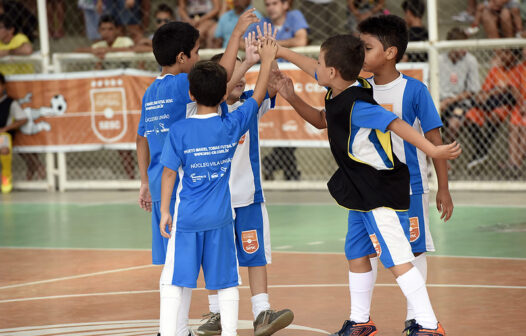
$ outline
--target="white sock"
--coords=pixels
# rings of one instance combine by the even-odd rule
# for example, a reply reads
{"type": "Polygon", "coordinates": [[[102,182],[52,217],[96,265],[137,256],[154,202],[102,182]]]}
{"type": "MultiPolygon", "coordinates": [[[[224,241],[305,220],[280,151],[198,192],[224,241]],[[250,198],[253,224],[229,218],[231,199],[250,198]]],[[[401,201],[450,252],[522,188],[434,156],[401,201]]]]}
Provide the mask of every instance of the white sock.
{"type": "MultiPolygon", "coordinates": [[[[422,254],[418,256],[413,260],[413,264],[418,270],[422,276],[424,280],[424,282],[427,282],[427,262],[426,255],[427,254],[423,253],[422,254]]],[[[408,300],[407,305],[407,313],[406,320],[410,320],[415,318],[415,313],[414,309],[408,300]]]]}
{"type": "Polygon", "coordinates": [[[270,310],[269,297],[267,293],[261,293],[251,297],[252,307],[252,311],[254,316],[254,320],[257,320],[256,319],[260,313],[266,310],[270,310]]]}
{"type": "Polygon", "coordinates": [[[413,307],[415,316],[414,317],[418,324],[427,329],[436,329],[438,322],[434,313],[427,291],[423,277],[417,269],[414,267],[407,272],[397,278],[396,280],[407,300],[411,305],[413,307]]]}
{"type": "Polygon", "coordinates": [[[374,284],[376,283],[378,271],[378,257],[373,257],[375,258],[370,258],[371,268],[372,266],[373,278],[373,287],[371,290],[371,303],[372,301],[373,292],[374,288],[374,284]]]}
{"type": "Polygon", "coordinates": [[[180,307],[183,289],[182,287],[171,285],[160,285],[160,330],[161,335],[166,336],[177,336],[177,326],[178,318],[173,318],[178,316],[179,309],[180,307]]]}
{"type": "Polygon", "coordinates": [[[351,300],[351,309],[350,320],[359,323],[365,323],[369,321],[370,316],[371,294],[374,284],[373,280],[374,275],[372,271],[364,273],[357,273],[349,272],[349,284],[351,300]]]}
{"type": "Polygon", "coordinates": [[[213,294],[215,295],[208,295],[209,305],[209,311],[215,314],[219,313],[219,303],[218,294],[213,294]]]}
{"type": "Polygon", "coordinates": [[[192,295],[192,289],[190,288],[183,287],[181,301],[180,306],[177,317],[177,336],[188,336],[189,333],[188,326],[189,313],[192,295]]]}
{"type": "Polygon", "coordinates": [[[231,287],[224,289],[218,290],[218,296],[221,318],[222,336],[237,336],[238,309],[239,311],[239,292],[237,287],[231,287]]]}

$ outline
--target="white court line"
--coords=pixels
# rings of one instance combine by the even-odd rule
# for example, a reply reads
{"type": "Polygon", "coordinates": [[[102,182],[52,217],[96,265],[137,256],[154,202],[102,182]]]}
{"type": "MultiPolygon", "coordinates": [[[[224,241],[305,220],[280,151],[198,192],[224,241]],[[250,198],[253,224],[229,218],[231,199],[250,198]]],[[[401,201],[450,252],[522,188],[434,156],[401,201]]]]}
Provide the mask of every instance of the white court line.
{"type": "Polygon", "coordinates": [[[111,270],[98,272],[83,274],[72,276],[57,278],[37,281],[33,282],[23,283],[5,286],[0,287],[0,290],[20,287],[36,285],[54,282],[59,281],[76,279],[88,277],[108,274],[121,272],[140,269],[154,267],[155,265],[148,264],[150,265],[135,266],[126,268],[111,270]]]}
{"type": "MultiPolygon", "coordinates": [[[[159,293],[159,290],[144,290],[142,291],[133,291],[111,292],[80,294],[75,294],[51,296],[11,299],[0,300],[0,304],[5,303],[29,301],[75,298],[83,297],[100,296],[128,295],[159,293]]],[[[497,289],[514,290],[512,289],[526,290],[526,286],[513,286],[497,285],[451,284],[427,284],[426,286],[430,288],[453,288],[488,289],[497,289]]],[[[276,289],[291,288],[338,288],[342,287],[346,288],[350,285],[346,284],[309,284],[287,285],[270,285],[267,287],[276,289]]],[[[398,287],[398,284],[375,284],[376,287],[398,287]]],[[[194,291],[206,291],[206,288],[195,288],[194,291]]],[[[238,286],[239,289],[249,289],[249,286],[238,286]]]]}

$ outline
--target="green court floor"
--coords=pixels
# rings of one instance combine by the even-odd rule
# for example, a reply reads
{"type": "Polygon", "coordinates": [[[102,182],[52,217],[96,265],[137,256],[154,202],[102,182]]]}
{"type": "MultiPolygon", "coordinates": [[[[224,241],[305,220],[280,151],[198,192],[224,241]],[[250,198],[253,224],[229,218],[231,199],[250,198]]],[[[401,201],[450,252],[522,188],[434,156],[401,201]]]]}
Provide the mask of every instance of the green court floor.
{"type": "MultiPolygon", "coordinates": [[[[49,203],[15,203],[5,202],[0,204],[0,247],[77,248],[150,249],[150,216],[134,204],[101,204],[49,203]]],[[[433,235],[438,255],[526,258],[526,207],[484,206],[456,206],[453,219],[446,223],[441,222],[437,211],[432,208],[430,216],[433,235]]],[[[346,210],[331,204],[297,204],[293,205],[267,205],[271,223],[271,235],[273,250],[284,251],[342,252],[346,230],[346,210]]]]}

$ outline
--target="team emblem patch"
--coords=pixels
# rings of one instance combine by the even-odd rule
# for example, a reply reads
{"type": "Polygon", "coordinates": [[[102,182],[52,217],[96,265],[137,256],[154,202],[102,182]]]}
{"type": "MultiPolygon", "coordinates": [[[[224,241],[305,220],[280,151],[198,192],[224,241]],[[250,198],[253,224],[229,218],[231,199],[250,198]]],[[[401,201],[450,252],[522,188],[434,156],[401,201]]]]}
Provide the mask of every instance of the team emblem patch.
{"type": "Polygon", "coordinates": [[[257,231],[255,230],[252,230],[248,231],[243,231],[241,236],[243,249],[246,253],[251,254],[255,253],[259,248],[259,244],[258,240],[257,231]]]}
{"type": "Polygon", "coordinates": [[[371,242],[373,243],[373,247],[375,248],[377,255],[379,258],[381,256],[382,250],[381,246],[377,238],[376,234],[371,234],[373,235],[370,235],[371,242]]]}
{"type": "Polygon", "coordinates": [[[246,138],[246,134],[242,135],[238,142],[239,144],[243,144],[245,142],[246,138]]]}
{"type": "Polygon", "coordinates": [[[419,218],[417,217],[411,217],[409,218],[410,226],[410,241],[411,243],[414,242],[419,239],[420,235],[419,224],[419,218]]]}

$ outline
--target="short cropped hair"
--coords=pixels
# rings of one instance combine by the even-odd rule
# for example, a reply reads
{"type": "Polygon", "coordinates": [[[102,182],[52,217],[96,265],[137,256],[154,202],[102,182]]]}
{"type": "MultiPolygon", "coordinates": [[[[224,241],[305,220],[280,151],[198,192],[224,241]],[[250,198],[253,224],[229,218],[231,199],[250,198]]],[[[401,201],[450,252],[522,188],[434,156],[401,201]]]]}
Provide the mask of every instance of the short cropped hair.
{"type": "Polygon", "coordinates": [[[102,15],[99,20],[98,26],[100,29],[100,26],[104,23],[112,23],[115,27],[119,27],[120,25],[118,21],[112,16],[108,14],[104,14],[106,15],[102,15]]]}
{"type": "Polygon", "coordinates": [[[19,31],[17,24],[16,24],[14,19],[10,16],[5,14],[0,14],[0,23],[3,23],[4,27],[9,30],[10,29],[14,29],[14,34],[17,34],[19,31]]]}
{"type": "Polygon", "coordinates": [[[371,17],[361,22],[358,26],[358,31],[362,34],[367,34],[376,37],[381,43],[385,51],[388,47],[396,47],[398,51],[396,57],[396,62],[399,62],[402,58],[407,48],[409,36],[407,26],[403,19],[395,15],[380,15],[382,16],[371,17]]]}
{"type": "Polygon", "coordinates": [[[454,27],[448,31],[446,39],[449,40],[463,40],[468,39],[468,35],[464,32],[464,30],[458,27],[454,27]]]}
{"type": "Polygon", "coordinates": [[[347,81],[351,81],[356,80],[362,68],[364,59],[364,49],[363,42],[358,38],[349,34],[343,35],[336,35],[329,38],[322,43],[321,50],[324,51],[324,59],[326,66],[333,67],[338,70],[342,78],[347,81]]]}
{"type": "Polygon", "coordinates": [[[193,67],[188,76],[190,93],[193,95],[197,103],[206,106],[217,106],[226,94],[227,82],[227,74],[225,69],[219,64],[212,61],[198,61],[193,67]]]}
{"type": "Polygon", "coordinates": [[[418,18],[422,18],[424,15],[426,9],[426,5],[425,4],[422,0],[406,0],[401,4],[402,8],[404,11],[408,11],[412,13],[412,15],[418,18]]]}
{"type": "Polygon", "coordinates": [[[162,66],[169,66],[175,64],[177,60],[177,56],[182,52],[189,57],[191,57],[191,50],[194,48],[199,37],[199,31],[191,25],[185,22],[168,22],[159,28],[154,34],[152,41],[153,53],[158,63],[162,66]]]}
{"type": "Polygon", "coordinates": [[[168,5],[164,3],[160,3],[162,4],[159,4],[154,14],[155,15],[156,15],[160,12],[168,13],[172,18],[174,17],[174,13],[172,8],[168,5]]]}
{"type": "MultiPolygon", "coordinates": [[[[215,55],[210,58],[210,61],[217,63],[219,63],[224,54],[225,53],[220,53],[215,55]]],[[[240,62],[242,62],[241,58],[238,56],[236,56],[236,60],[240,62]]]]}

